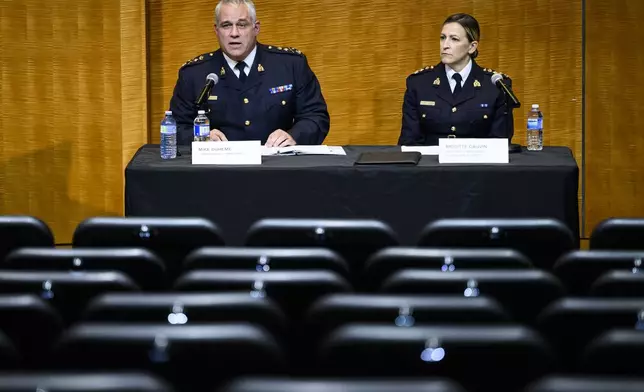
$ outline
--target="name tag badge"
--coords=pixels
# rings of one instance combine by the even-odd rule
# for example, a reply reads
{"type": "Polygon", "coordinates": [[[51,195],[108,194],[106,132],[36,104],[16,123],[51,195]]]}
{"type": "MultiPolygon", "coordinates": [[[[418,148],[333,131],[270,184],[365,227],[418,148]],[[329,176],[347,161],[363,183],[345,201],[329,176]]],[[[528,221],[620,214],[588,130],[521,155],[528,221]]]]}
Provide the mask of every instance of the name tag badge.
{"type": "Polygon", "coordinates": [[[435,101],[420,101],[420,105],[423,106],[435,106],[435,101]]]}
{"type": "Polygon", "coordinates": [[[213,101],[214,101],[218,100],[218,96],[212,96],[212,95],[208,97],[208,100],[213,101]]]}
{"type": "Polygon", "coordinates": [[[262,161],[261,155],[262,151],[261,144],[259,140],[253,141],[236,141],[220,142],[204,141],[192,142],[192,165],[261,165],[262,161]]]}
{"type": "Polygon", "coordinates": [[[438,163],[481,163],[485,164],[496,163],[509,163],[508,138],[491,138],[487,139],[479,138],[439,138],[438,163]]]}

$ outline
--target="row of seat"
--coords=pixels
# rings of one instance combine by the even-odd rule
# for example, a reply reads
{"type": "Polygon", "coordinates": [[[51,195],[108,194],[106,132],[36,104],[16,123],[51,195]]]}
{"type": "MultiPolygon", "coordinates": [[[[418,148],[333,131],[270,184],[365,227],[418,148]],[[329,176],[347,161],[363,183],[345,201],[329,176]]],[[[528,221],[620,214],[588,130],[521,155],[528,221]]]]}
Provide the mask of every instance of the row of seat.
{"type": "MultiPolygon", "coordinates": [[[[497,247],[515,249],[527,256],[538,268],[548,268],[564,253],[577,248],[577,242],[569,228],[557,220],[549,219],[441,219],[428,224],[421,234],[417,245],[427,247],[497,247]]],[[[351,265],[360,264],[370,255],[382,248],[399,245],[399,240],[393,230],[385,223],[375,220],[299,219],[263,219],[252,225],[248,232],[246,246],[295,247],[309,246],[330,248],[341,254],[351,265]]],[[[107,218],[90,218],[80,223],[73,234],[73,246],[78,247],[91,247],[140,246],[159,251],[163,257],[183,256],[195,248],[207,246],[223,246],[224,242],[220,229],[213,222],[199,218],[157,218],[111,217],[107,218]]],[[[20,247],[37,246],[53,246],[54,240],[50,230],[44,222],[29,216],[0,216],[0,235],[3,239],[0,258],[13,249],[20,247]]],[[[644,219],[610,219],[599,224],[591,234],[590,249],[641,249],[644,230],[644,219]]]]}
{"type": "MultiPolygon", "coordinates": [[[[343,257],[331,250],[322,248],[258,248],[210,247],[196,249],[177,265],[171,266],[151,251],[143,248],[20,248],[7,255],[0,269],[22,271],[119,271],[131,278],[143,290],[164,290],[170,287],[179,275],[198,270],[230,270],[262,272],[323,270],[332,271],[349,281],[358,291],[375,291],[397,273],[405,269],[421,269],[430,271],[457,272],[468,270],[536,270],[531,261],[518,252],[510,249],[477,249],[415,248],[400,247],[386,248],[369,257],[360,271],[352,271],[343,257]]],[[[570,295],[584,295],[597,290],[592,284],[606,281],[601,277],[612,271],[631,273],[641,272],[644,251],[577,251],[567,252],[557,260],[550,272],[562,282],[570,295]]]]}
{"type": "MultiPolygon", "coordinates": [[[[532,326],[522,325],[502,303],[490,297],[471,298],[451,296],[419,295],[361,294],[336,294],[325,296],[314,302],[297,317],[291,315],[283,304],[271,298],[243,293],[166,293],[160,294],[110,293],[95,297],[79,315],[78,322],[68,325],[57,310],[44,300],[33,295],[0,295],[0,331],[25,359],[26,363],[39,363],[47,358],[42,354],[54,346],[62,336],[79,325],[96,324],[116,326],[130,325],[189,326],[219,323],[248,323],[260,327],[287,348],[309,347],[322,341],[339,328],[352,324],[365,324],[404,329],[408,328],[446,326],[466,326],[470,328],[527,327],[550,345],[564,367],[574,367],[585,347],[601,335],[616,329],[640,332],[644,327],[644,299],[608,298],[565,298],[554,301],[537,314],[532,326]]],[[[396,333],[383,335],[383,339],[393,339],[396,333]]]]}
{"type": "MultiPolygon", "coordinates": [[[[391,379],[383,378],[336,379],[318,378],[295,379],[274,377],[244,377],[232,381],[219,388],[204,389],[203,392],[467,392],[462,386],[452,380],[441,378],[408,379],[402,378],[391,379]]],[[[61,374],[39,373],[32,374],[14,373],[0,375],[0,392],[31,392],[36,391],[59,392],[79,391],[94,392],[173,392],[172,387],[161,378],[145,373],[119,373],[115,372],[105,373],[76,373],[66,372],[61,374]]],[[[630,377],[561,375],[544,377],[515,392],[641,392],[644,388],[644,379],[630,377]]]]}
{"type": "Polygon", "coordinates": [[[92,371],[149,371],[162,376],[172,384],[187,390],[203,390],[245,375],[263,376],[274,375],[297,377],[421,377],[434,376],[451,378],[471,391],[513,391],[544,375],[566,372],[581,374],[606,374],[644,376],[640,359],[644,354],[644,333],[630,329],[614,329],[599,336],[578,353],[571,367],[567,368],[545,340],[531,328],[514,325],[420,325],[407,328],[371,323],[354,323],[341,326],[319,341],[306,341],[294,347],[283,346],[278,339],[259,326],[247,323],[213,323],[186,325],[107,323],[81,323],[68,329],[50,350],[41,349],[35,363],[24,361],[8,340],[0,337],[0,369],[7,371],[15,368],[57,372],[73,370],[92,371]]]}

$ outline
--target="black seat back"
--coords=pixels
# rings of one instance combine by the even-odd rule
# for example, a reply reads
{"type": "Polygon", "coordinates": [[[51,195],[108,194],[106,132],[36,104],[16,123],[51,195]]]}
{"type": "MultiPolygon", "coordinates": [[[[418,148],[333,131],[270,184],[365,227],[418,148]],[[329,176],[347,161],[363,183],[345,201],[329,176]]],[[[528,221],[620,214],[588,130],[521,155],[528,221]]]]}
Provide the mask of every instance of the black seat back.
{"type": "Polygon", "coordinates": [[[264,219],[255,223],[250,227],[247,235],[246,244],[250,246],[267,247],[321,247],[331,249],[342,255],[355,273],[361,270],[366,259],[375,252],[386,247],[398,245],[398,240],[394,232],[388,225],[376,220],[348,220],[326,219],[264,219]]]}
{"type": "Polygon", "coordinates": [[[590,249],[631,250],[644,250],[644,218],[610,218],[601,222],[593,229],[590,239],[590,249]]]}
{"type": "Polygon", "coordinates": [[[181,264],[186,255],[197,248],[205,246],[220,246],[224,244],[220,231],[217,226],[208,220],[201,218],[113,217],[98,217],[85,220],[78,225],[73,236],[73,247],[142,247],[151,250],[164,260],[169,275],[172,279],[179,274],[181,264]]]}
{"type": "Polygon", "coordinates": [[[115,271],[122,272],[133,280],[140,287],[145,290],[162,290],[167,288],[169,284],[165,271],[165,266],[162,260],[149,250],[142,248],[94,248],[56,249],[22,248],[8,255],[5,262],[5,269],[29,271],[72,271],[76,272],[89,271],[115,271]]]}
{"type": "Polygon", "coordinates": [[[2,215],[0,218],[0,260],[2,260],[12,251],[24,247],[41,247],[50,248],[54,247],[54,237],[48,225],[42,221],[34,217],[21,215],[2,215]]]}
{"type": "Polygon", "coordinates": [[[576,247],[576,242],[570,229],[560,222],[553,219],[442,219],[428,224],[421,233],[419,246],[438,247],[480,247],[507,248],[516,250],[528,257],[535,267],[549,270],[560,256],[576,247]]]}

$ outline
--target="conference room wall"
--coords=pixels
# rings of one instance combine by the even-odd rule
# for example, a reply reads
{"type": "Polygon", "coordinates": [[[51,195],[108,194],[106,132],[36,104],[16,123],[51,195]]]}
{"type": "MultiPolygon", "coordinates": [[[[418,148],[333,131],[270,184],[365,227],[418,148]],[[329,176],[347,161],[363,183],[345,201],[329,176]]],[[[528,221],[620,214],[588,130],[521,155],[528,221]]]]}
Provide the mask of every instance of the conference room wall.
{"type": "Polygon", "coordinates": [[[644,51],[639,47],[644,38],[644,31],[641,26],[644,15],[644,0],[586,0],[586,32],[585,153],[586,201],[586,235],[590,235],[592,228],[603,219],[614,216],[635,216],[644,217],[644,118],[641,111],[644,106],[644,51]]]}
{"type": "Polygon", "coordinates": [[[39,217],[51,226],[58,243],[70,242],[76,224],[88,217],[98,215],[123,215],[124,167],[138,147],[147,141],[147,105],[145,0],[2,0],[0,8],[0,214],[27,214],[39,217]]]}

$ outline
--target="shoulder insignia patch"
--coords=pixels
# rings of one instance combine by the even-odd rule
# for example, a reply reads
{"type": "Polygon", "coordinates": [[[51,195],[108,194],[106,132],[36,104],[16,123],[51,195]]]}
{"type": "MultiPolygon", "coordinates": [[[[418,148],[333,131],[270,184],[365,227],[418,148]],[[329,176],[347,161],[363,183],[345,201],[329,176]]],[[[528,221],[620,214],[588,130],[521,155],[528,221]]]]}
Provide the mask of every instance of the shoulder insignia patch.
{"type": "Polygon", "coordinates": [[[302,56],[303,54],[301,51],[295,48],[291,47],[286,47],[270,45],[265,47],[267,48],[266,49],[272,52],[277,53],[284,53],[298,55],[302,56]]]}
{"type": "Polygon", "coordinates": [[[483,71],[491,75],[491,74],[498,73],[502,75],[504,77],[502,78],[510,79],[510,76],[506,74],[499,71],[494,70],[489,68],[483,68],[483,71]]]}
{"type": "Polygon", "coordinates": [[[181,68],[185,67],[186,66],[197,64],[207,60],[213,57],[214,56],[214,52],[208,52],[191,59],[190,59],[183,64],[182,64],[181,68]]]}
{"type": "Polygon", "coordinates": [[[430,71],[434,70],[435,66],[433,65],[429,66],[427,66],[423,68],[421,68],[413,72],[410,76],[415,75],[421,74],[430,71]]]}

